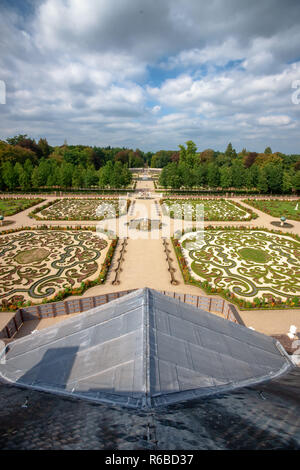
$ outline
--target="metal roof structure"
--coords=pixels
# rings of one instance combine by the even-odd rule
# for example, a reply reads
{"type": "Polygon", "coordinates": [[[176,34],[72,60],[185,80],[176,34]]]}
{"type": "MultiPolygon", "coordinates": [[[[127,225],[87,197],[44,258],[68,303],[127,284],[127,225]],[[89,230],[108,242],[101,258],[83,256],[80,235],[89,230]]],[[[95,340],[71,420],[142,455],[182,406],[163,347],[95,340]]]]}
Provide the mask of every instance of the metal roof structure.
{"type": "Polygon", "coordinates": [[[199,398],[270,380],[283,374],[294,367],[279,342],[262,334],[166,296],[151,289],[146,288],[138,290],[104,305],[78,315],[48,328],[9,343],[2,352],[0,363],[0,377],[4,382],[34,389],[107,403],[136,408],[150,408],[199,398]]]}

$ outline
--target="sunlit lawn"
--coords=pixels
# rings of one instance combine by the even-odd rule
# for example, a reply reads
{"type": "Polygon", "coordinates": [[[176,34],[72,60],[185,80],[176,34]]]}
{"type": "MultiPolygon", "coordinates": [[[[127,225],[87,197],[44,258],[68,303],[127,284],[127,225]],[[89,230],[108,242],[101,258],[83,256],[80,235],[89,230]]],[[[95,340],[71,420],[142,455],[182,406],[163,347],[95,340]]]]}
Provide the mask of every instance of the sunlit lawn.
{"type": "Polygon", "coordinates": [[[279,200],[273,199],[275,200],[251,200],[250,199],[243,201],[246,203],[254,207],[275,217],[279,218],[283,216],[287,217],[285,218],[300,221],[300,200],[287,201],[279,200]]]}
{"type": "Polygon", "coordinates": [[[15,214],[26,209],[43,201],[43,199],[20,199],[15,198],[9,199],[10,198],[0,199],[0,214],[6,216],[10,216],[15,214]]]}

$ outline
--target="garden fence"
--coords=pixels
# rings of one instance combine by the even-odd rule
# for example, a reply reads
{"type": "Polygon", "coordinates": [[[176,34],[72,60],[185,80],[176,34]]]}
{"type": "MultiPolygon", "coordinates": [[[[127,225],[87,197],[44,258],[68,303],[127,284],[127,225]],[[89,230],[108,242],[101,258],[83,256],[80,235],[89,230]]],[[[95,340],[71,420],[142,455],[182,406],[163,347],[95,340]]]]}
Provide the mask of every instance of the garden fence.
{"type": "MultiPolygon", "coordinates": [[[[85,297],[78,299],[72,299],[64,301],[50,303],[21,308],[16,311],[14,315],[0,332],[0,338],[12,338],[20,329],[23,323],[30,320],[38,320],[71,314],[80,313],[105,304],[136,290],[132,289],[90,297],[85,297]]],[[[231,321],[237,323],[241,323],[241,320],[235,307],[223,299],[192,295],[166,291],[159,291],[162,293],[180,301],[209,312],[218,314],[231,321]]]]}

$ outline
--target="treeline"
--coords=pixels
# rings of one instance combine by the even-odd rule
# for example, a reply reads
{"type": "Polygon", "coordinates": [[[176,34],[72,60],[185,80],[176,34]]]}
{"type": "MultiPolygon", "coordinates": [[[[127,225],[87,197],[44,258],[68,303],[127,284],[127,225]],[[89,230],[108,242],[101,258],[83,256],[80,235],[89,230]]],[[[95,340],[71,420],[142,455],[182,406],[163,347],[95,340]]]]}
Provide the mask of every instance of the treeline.
{"type": "Polygon", "coordinates": [[[226,151],[222,153],[209,149],[199,153],[194,142],[188,141],[185,146],[181,145],[179,152],[173,152],[170,162],[163,168],[159,180],[159,185],[173,189],[203,187],[228,189],[233,188],[253,190],[255,189],[263,193],[288,193],[300,191],[300,155],[286,155],[278,153],[273,153],[270,147],[266,148],[263,154],[249,152],[245,149],[238,155],[230,142],[228,145],[226,151]]]}
{"type": "Polygon", "coordinates": [[[0,190],[12,190],[16,189],[27,190],[44,187],[77,188],[89,188],[93,187],[110,188],[125,188],[132,182],[132,176],[127,167],[143,167],[146,163],[151,161],[152,153],[148,155],[139,150],[135,150],[108,147],[104,148],[83,146],[82,145],[70,146],[66,143],[59,147],[51,147],[45,139],[41,139],[37,142],[26,135],[19,135],[0,142],[0,190]]]}
{"type": "Polygon", "coordinates": [[[132,175],[128,168],[120,162],[112,162],[110,161],[98,170],[91,166],[85,168],[80,165],[74,165],[71,163],[62,163],[60,166],[56,161],[48,159],[41,159],[37,166],[33,166],[30,160],[26,160],[23,166],[19,161],[14,165],[8,161],[3,163],[1,167],[0,180],[0,186],[1,190],[12,190],[19,189],[26,191],[35,188],[50,188],[57,187],[66,189],[71,188],[90,188],[94,187],[107,188],[125,188],[132,182],[132,175]]]}
{"type": "Polygon", "coordinates": [[[132,176],[128,169],[147,166],[154,168],[163,168],[159,181],[162,186],[174,189],[202,187],[229,189],[238,188],[256,189],[263,193],[289,193],[300,190],[300,155],[286,155],[278,152],[274,153],[268,146],[263,153],[250,152],[244,149],[238,154],[230,142],[224,153],[210,149],[199,152],[194,142],[190,141],[186,142],[186,146],[180,145],[178,151],[161,150],[156,153],[117,147],[94,147],[79,145],[73,146],[66,143],[61,146],[51,147],[45,138],[36,141],[26,135],[18,135],[0,142],[0,190],[12,190],[16,189],[27,190],[44,187],[77,188],[99,187],[104,188],[124,188],[132,182],[132,176]]]}

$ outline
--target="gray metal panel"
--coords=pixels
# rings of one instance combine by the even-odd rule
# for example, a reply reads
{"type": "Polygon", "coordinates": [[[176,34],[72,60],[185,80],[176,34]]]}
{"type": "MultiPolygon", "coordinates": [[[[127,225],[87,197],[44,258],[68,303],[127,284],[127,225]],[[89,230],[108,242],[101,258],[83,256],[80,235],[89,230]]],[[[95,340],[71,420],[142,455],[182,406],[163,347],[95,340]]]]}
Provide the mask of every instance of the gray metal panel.
{"type": "Polygon", "coordinates": [[[280,374],[291,367],[289,359],[279,351],[273,339],[238,325],[149,289],[140,289],[116,300],[78,315],[44,330],[10,343],[5,363],[0,365],[0,373],[2,378],[15,384],[84,398],[136,407],[165,405],[259,382],[280,374]]]}

